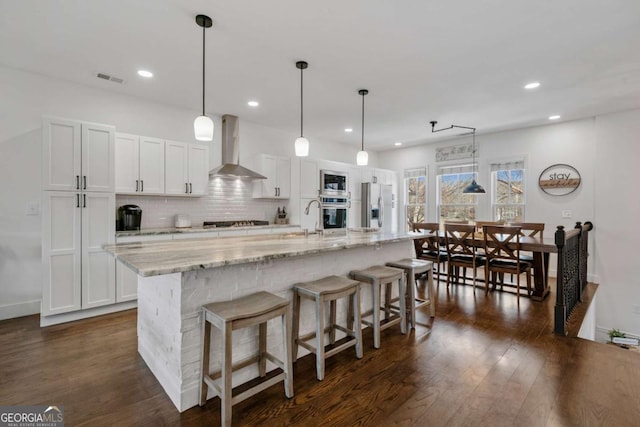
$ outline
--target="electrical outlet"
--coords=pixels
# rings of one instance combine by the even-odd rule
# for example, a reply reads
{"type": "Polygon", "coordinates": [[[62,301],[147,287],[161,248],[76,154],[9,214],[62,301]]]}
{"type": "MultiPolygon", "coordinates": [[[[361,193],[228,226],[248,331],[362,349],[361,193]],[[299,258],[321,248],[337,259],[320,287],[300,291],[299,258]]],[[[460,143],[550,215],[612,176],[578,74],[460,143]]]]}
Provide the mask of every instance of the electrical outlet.
{"type": "Polygon", "coordinates": [[[562,218],[572,218],[572,211],[570,210],[563,210],[562,213],[562,218]]]}

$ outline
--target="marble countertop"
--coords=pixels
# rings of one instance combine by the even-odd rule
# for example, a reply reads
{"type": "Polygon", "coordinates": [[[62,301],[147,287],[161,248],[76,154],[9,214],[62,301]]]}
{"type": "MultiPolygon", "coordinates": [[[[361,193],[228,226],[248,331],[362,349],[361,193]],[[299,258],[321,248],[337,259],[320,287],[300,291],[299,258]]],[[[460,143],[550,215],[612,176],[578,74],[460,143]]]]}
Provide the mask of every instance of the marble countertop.
{"type": "Polygon", "coordinates": [[[410,233],[373,233],[351,232],[344,236],[325,236],[314,234],[305,237],[304,233],[286,233],[280,234],[202,239],[197,238],[180,240],[149,242],[140,242],[105,246],[104,249],[142,276],[152,276],[254,262],[258,262],[273,259],[291,257],[364,246],[370,246],[413,239],[418,234],[410,233]]]}
{"type": "Polygon", "coordinates": [[[174,227],[168,228],[151,228],[138,230],[120,231],[116,231],[116,237],[153,235],[174,234],[184,234],[210,232],[221,232],[233,230],[245,230],[268,229],[274,229],[292,227],[299,227],[299,225],[293,224],[268,224],[270,225],[258,226],[234,227],[204,227],[200,226],[194,227],[178,228],[174,227]]]}

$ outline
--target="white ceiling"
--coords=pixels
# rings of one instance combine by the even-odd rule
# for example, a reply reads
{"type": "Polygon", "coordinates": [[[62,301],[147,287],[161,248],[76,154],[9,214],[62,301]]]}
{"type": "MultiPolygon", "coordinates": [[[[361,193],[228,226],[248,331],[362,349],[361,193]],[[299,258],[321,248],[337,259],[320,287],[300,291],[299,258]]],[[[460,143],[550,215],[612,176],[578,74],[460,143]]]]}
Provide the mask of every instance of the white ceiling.
{"type": "Polygon", "coordinates": [[[198,111],[201,101],[201,28],[195,24],[195,15],[201,12],[214,18],[214,28],[207,30],[207,113],[231,113],[253,122],[293,132],[299,129],[299,74],[294,61],[305,60],[310,64],[305,73],[305,135],[312,141],[317,138],[358,145],[360,141],[361,88],[370,89],[366,101],[366,147],[382,150],[392,148],[393,142],[402,141],[406,145],[433,140],[428,121],[438,119],[440,127],[454,124],[477,127],[479,133],[548,123],[547,116],[560,113],[563,121],[640,106],[640,0],[482,0],[325,0],[319,1],[281,0],[0,0],[0,64],[85,84],[198,111]],[[95,78],[97,71],[125,78],[123,86],[95,78]],[[148,81],[135,75],[138,68],[150,69],[156,76],[148,81]],[[543,84],[536,91],[524,91],[523,84],[536,80],[543,84]],[[252,109],[245,104],[250,98],[260,101],[260,108],[252,109]],[[354,127],[354,133],[345,134],[344,127],[354,127]]]}

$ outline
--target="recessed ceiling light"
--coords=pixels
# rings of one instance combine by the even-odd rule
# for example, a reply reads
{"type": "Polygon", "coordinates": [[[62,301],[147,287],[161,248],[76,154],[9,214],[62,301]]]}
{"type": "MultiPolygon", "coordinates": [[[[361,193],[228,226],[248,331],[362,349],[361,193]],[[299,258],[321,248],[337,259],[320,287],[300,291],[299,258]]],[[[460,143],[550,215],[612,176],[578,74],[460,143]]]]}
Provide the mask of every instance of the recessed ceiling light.
{"type": "Polygon", "coordinates": [[[352,132],[354,130],[351,128],[345,128],[344,131],[348,133],[352,132]]]}
{"type": "Polygon", "coordinates": [[[540,85],[540,83],[538,82],[532,82],[527,84],[523,87],[526,89],[534,89],[539,87],[540,85]]]}
{"type": "Polygon", "coordinates": [[[149,71],[145,70],[138,70],[137,73],[140,76],[145,78],[149,78],[153,77],[153,73],[149,71]]]}
{"type": "Polygon", "coordinates": [[[254,100],[248,101],[248,106],[253,107],[257,107],[259,106],[259,102],[254,100]]]}
{"type": "Polygon", "coordinates": [[[557,120],[561,118],[561,116],[559,115],[552,115],[551,117],[550,115],[548,119],[551,120],[557,120]]]}
{"type": "Polygon", "coordinates": [[[401,146],[402,144],[402,142],[395,142],[394,145],[397,146],[401,146]]]}

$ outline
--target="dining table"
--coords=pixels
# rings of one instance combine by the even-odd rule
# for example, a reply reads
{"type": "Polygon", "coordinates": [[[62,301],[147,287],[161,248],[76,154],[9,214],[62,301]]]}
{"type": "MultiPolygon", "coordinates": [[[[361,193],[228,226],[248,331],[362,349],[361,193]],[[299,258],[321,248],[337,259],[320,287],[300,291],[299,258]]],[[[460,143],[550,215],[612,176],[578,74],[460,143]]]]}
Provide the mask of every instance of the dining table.
{"type": "MultiPolygon", "coordinates": [[[[549,261],[551,253],[557,253],[554,237],[526,236],[520,236],[520,252],[530,252],[532,255],[533,278],[534,288],[530,296],[531,300],[541,301],[550,293],[549,282],[549,261]]],[[[445,239],[445,231],[439,231],[436,233],[428,233],[414,232],[415,238],[437,238],[443,246],[445,239]]],[[[473,240],[466,243],[476,248],[483,248],[485,244],[484,240],[484,236],[482,232],[476,232],[473,236],[473,240]]],[[[515,242],[507,246],[515,250],[515,242]]],[[[488,246],[492,246],[490,241],[488,246]]]]}

